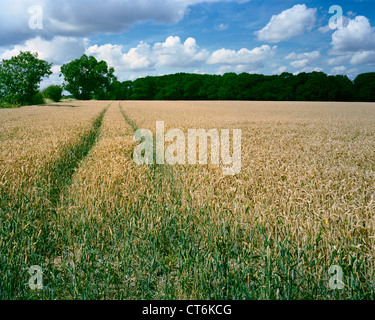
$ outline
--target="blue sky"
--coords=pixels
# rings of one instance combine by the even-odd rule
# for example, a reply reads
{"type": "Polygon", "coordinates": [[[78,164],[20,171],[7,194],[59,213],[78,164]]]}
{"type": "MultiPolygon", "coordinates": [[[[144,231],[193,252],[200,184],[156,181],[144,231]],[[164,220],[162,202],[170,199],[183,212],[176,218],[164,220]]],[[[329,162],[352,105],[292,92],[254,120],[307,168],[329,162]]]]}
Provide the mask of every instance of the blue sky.
{"type": "Polygon", "coordinates": [[[60,84],[63,80],[58,76],[61,65],[81,56],[85,53],[105,61],[116,69],[117,76],[122,81],[150,75],[160,75],[181,72],[219,74],[230,72],[242,72],[272,74],[322,71],[328,74],[346,74],[352,79],[360,73],[375,71],[375,13],[373,0],[331,1],[311,0],[307,1],[279,0],[264,1],[258,0],[116,0],[103,1],[95,0],[2,0],[2,10],[0,14],[0,59],[7,59],[21,51],[38,52],[40,57],[54,63],[53,74],[43,85],[60,84]],[[335,15],[339,17],[337,9],[330,15],[329,11],[332,5],[339,5],[343,13],[342,20],[334,19],[330,26],[330,19],[335,15]]]}

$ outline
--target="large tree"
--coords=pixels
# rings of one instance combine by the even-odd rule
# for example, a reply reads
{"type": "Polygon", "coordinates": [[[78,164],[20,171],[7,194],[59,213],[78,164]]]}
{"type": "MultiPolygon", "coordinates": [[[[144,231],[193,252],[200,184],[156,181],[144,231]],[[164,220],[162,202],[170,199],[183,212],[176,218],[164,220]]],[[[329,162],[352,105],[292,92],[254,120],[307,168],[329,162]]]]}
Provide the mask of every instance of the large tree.
{"type": "Polygon", "coordinates": [[[0,99],[10,103],[19,104],[31,104],[34,96],[39,93],[39,85],[43,78],[52,74],[51,69],[52,64],[42,60],[38,59],[38,53],[33,54],[29,52],[22,52],[18,55],[8,60],[3,60],[0,64],[0,99]]]}
{"type": "Polygon", "coordinates": [[[61,68],[61,72],[64,76],[65,81],[64,88],[76,98],[82,100],[89,100],[93,98],[101,99],[111,88],[113,82],[117,80],[114,74],[114,68],[109,68],[105,61],[97,61],[95,57],[84,55],[82,57],[62,66],[61,68]]]}
{"type": "Polygon", "coordinates": [[[354,81],[354,87],[357,94],[357,99],[360,101],[371,102],[375,102],[375,72],[371,72],[369,73],[365,73],[358,75],[354,81]]]}
{"type": "Polygon", "coordinates": [[[59,102],[61,99],[63,90],[61,86],[56,85],[52,85],[44,89],[42,93],[44,97],[52,100],[55,102],[59,102]]]}

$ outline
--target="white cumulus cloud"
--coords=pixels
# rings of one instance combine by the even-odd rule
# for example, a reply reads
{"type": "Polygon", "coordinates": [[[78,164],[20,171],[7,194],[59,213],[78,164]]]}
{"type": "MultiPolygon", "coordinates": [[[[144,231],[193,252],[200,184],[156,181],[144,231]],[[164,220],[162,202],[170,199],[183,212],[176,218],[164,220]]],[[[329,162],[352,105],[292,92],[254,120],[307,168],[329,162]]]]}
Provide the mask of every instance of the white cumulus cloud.
{"type": "Polygon", "coordinates": [[[351,57],[350,62],[353,65],[362,65],[375,64],[375,28],[371,26],[369,19],[363,16],[358,16],[353,19],[348,21],[348,23],[342,28],[335,31],[332,36],[332,47],[331,54],[341,56],[351,57]]]}
{"type": "Polygon", "coordinates": [[[293,52],[284,58],[287,60],[292,60],[290,64],[293,67],[298,69],[299,68],[305,68],[308,66],[310,66],[315,62],[321,57],[321,55],[319,51],[312,51],[314,52],[309,52],[305,53],[297,54],[293,52]]]}
{"type": "Polygon", "coordinates": [[[86,54],[95,56],[98,60],[102,60],[106,61],[109,65],[114,67],[117,71],[123,71],[127,70],[136,71],[152,70],[154,67],[154,63],[151,59],[152,55],[150,46],[146,43],[141,42],[136,48],[132,48],[126,53],[123,52],[123,46],[117,45],[108,44],[100,46],[97,45],[89,47],[86,51],[86,54]]]}
{"type": "Polygon", "coordinates": [[[108,44],[100,46],[96,45],[90,47],[86,50],[86,54],[95,56],[98,59],[103,60],[120,72],[133,71],[148,71],[155,70],[156,67],[179,68],[184,68],[197,67],[206,62],[209,55],[208,51],[199,48],[194,38],[189,37],[182,43],[180,38],[176,36],[170,36],[163,42],[157,42],[152,46],[146,43],[142,42],[136,47],[124,52],[123,46],[119,45],[114,45],[108,44]]]}
{"type": "Polygon", "coordinates": [[[304,34],[306,30],[310,31],[314,28],[316,21],[316,15],[317,9],[311,9],[307,8],[305,4],[301,5],[296,5],[293,7],[282,12],[278,15],[274,15],[271,19],[269,23],[261,30],[256,32],[258,40],[272,43],[276,43],[287,40],[294,37],[304,34]]]}
{"type": "Polygon", "coordinates": [[[339,56],[327,59],[326,62],[327,65],[329,66],[333,66],[340,65],[345,63],[350,59],[350,55],[342,55],[344,56],[339,56]]]}
{"type": "MultiPolygon", "coordinates": [[[[94,0],[61,0],[57,1],[51,0],[5,0],[1,2],[0,19],[0,46],[6,46],[18,44],[35,37],[39,36],[45,39],[50,39],[56,36],[90,37],[95,34],[102,33],[120,33],[128,29],[136,23],[142,21],[151,21],[163,23],[176,23],[181,20],[187,11],[189,6],[202,2],[216,2],[221,0],[112,0],[108,1],[94,0]],[[41,6],[42,12],[42,18],[43,30],[34,30],[29,27],[29,22],[33,15],[29,13],[29,8],[35,5],[41,6]]],[[[247,1],[241,0],[223,0],[228,2],[232,1],[241,3],[247,1]]]]}
{"type": "Polygon", "coordinates": [[[165,70],[169,68],[181,71],[181,69],[192,69],[196,70],[200,67],[218,65],[218,73],[231,72],[253,72],[263,67],[262,62],[276,53],[277,46],[272,47],[268,45],[264,45],[251,50],[244,48],[237,51],[224,48],[211,53],[207,50],[199,47],[195,39],[191,37],[187,38],[183,43],[178,36],[170,36],[163,42],[157,42],[152,45],[142,42],[136,47],[125,51],[123,46],[119,45],[106,44],[101,46],[95,45],[88,48],[85,53],[94,56],[98,59],[106,61],[111,66],[119,73],[121,78],[130,77],[129,72],[136,72],[140,73],[148,71],[165,70]]]}
{"type": "Polygon", "coordinates": [[[354,65],[371,64],[375,64],[375,50],[370,50],[372,51],[360,51],[355,53],[352,57],[350,61],[351,64],[354,65]]]}
{"type": "Polygon", "coordinates": [[[268,45],[263,45],[260,47],[258,47],[251,50],[243,48],[238,51],[226,49],[221,49],[213,52],[207,61],[208,64],[235,65],[255,65],[265,60],[269,57],[274,55],[276,51],[277,46],[272,47],[268,45]]]}
{"type": "Polygon", "coordinates": [[[349,21],[347,25],[342,28],[335,31],[332,36],[332,40],[333,52],[338,53],[346,53],[351,52],[364,51],[368,50],[375,49],[375,31],[373,27],[371,27],[369,20],[363,16],[358,16],[354,19],[349,21]]]}
{"type": "Polygon", "coordinates": [[[38,58],[52,62],[56,64],[62,64],[66,62],[77,58],[81,56],[84,52],[88,42],[88,39],[82,38],[62,37],[58,36],[49,41],[38,37],[28,40],[22,45],[17,45],[12,49],[4,51],[0,57],[0,59],[8,59],[19,54],[22,51],[27,51],[34,52],[38,53],[38,58]]]}
{"type": "Polygon", "coordinates": [[[154,45],[152,50],[154,55],[156,56],[158,66],[175,67],[182,67],[182,68],[199,66],[203,62],[206,60],[209,54],[206,50],[201,50],[197,45],[195,39],[190,37],[183,43],[181,43],[181,39],[178,36],[174,37],[170,36],[172,37],[168,37],[164,43],[157,43],[154,45]]]}
{"type": "Polygon", "coordinates": [[[345,73],[347,70],[348,69],[344,66],[339,66],[332,68],[331,72],[333,75],[344,74],[345,74],[345,73]]]}

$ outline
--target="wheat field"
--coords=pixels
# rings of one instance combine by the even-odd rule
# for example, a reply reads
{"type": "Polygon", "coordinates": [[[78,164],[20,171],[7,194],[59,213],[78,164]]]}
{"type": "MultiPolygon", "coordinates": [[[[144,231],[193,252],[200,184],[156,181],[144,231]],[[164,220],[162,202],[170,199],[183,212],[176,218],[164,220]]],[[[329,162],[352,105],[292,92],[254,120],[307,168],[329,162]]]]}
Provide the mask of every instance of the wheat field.
{"type": "Polygon", "coordinates": [[[0,283],[0,299],[237,299],[373,299],[375,278],[374,266],[375,234],[375,105],[363,103],[250,102],[164,102],[127,101],[73,102],[0,111],[0,267],[3,277],[0,283]],[[235,176],[222,175],[222,165],[138,165],[133,161],[134,131],[141,128],[155,132],[156,121],[164,121],[166,129],[242,129],[242,170],[235,176]],[[43,290],[30,290],[28,267],[38,264],[43,270],[43,290]],[[332,289],[330,269],[333,265],[342,268],[342,289],[332,289]]]}

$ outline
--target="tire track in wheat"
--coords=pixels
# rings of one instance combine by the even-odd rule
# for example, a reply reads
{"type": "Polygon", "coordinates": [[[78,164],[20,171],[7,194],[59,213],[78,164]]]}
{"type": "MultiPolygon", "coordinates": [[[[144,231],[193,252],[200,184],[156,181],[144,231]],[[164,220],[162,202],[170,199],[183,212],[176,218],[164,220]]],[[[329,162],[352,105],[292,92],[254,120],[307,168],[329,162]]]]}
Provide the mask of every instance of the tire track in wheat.
{"type": "MultiPolygon", "coordinates": [[[[172,166],[168,165],[162,165],[156,163],[156,142],[154,137],[154,159],[151,173],[150,178],[153,182],[154,192],[155,198],[162,197],[164,206],[165,208],[168,201],[179,205],[181,202],[181,196],[182,192],[181,187],[178,187],[179,184],[176,178],[176,175],[172,166]]],[[[123,108],[120,101],[119,106],[122,115],[127,124],[131,126],[135,133],[139,128],[135,121],[129,117],[123,108]]]]}
{"type": "Polygon", "coordinates": [[[37,182],[39,191],[38,197],[34,209],[40,223],[40,240],[36,245],[36,252],[45,257],[52,255],[58,248],[58,240],[52,236],[56,227],[56,216],[62,195],[71,183],[73,175],[79,167],[81,163],[93,148],[97,142],[100,132],[104,116],[110,106],[108,106],[93,119],[90,129],[80,136],[77,142],[66,146],[61,150],[60,155],[55,161],[46,164],[42,171],[39,181],[37,182]]]}

